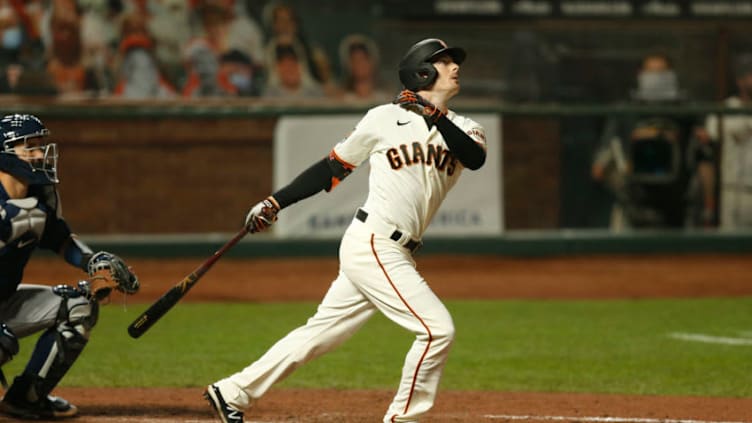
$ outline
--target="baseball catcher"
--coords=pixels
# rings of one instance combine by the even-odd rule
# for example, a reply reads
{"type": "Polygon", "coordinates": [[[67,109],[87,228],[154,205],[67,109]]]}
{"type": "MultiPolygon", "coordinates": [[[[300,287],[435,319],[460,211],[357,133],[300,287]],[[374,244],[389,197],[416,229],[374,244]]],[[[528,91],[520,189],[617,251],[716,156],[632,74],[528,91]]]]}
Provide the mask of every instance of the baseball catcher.
{"type": "Polygon", "coordinates": [[[139,289],[138,278],[120,257],[105,251],[95,253],[74,235],[61,214],[57,183],[57,144],[48,142],[50,132],[37,117],[25,114],[6,115],[0,122],[0,135],[2,142],[0,149],[0,366],[12,359],[19,351],[18,339],[42,332],[23,372],[14,379],[10,387],[0,369],[0,380],[6,390],[0,405],[0,412],[16,418],[48,420],[75,416],[78,412],[76,406],[62,398],[49,395],[73,364],[87,343],[90,332],[96,323],[99,304],[107,301],[112,290],[134,295],[139,289]],[[23,270],[36,247],[55,251],[67,262],[87,273],[88,278],[73,285],[46,286],[22,283],[23,270]]]}

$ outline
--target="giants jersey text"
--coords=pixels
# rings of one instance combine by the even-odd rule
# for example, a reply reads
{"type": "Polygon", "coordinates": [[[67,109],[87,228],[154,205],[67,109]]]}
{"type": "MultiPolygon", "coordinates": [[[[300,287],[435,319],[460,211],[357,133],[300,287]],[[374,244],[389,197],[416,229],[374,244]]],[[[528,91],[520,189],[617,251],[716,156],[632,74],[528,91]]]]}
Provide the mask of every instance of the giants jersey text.
{"type": "MultiPolygon", "coordinates": [[[[448,148],[436,126],[429,127],[422,116],[392,104],[388,104],[371,109],[348,137],[334,147],[333,152],[337,158],[350,166],[355,167],[368,160],[371,167],[369,179],[369,195],[364,205],[367,212],[377,214],[384,220],[411,234],[417,238],[421,237],[444,198],[457,181],[463,168],[459,161],[448,148]]],[[[447,118],[485,148],[484,128],[474,121],[449,111],[447,118]]]]}

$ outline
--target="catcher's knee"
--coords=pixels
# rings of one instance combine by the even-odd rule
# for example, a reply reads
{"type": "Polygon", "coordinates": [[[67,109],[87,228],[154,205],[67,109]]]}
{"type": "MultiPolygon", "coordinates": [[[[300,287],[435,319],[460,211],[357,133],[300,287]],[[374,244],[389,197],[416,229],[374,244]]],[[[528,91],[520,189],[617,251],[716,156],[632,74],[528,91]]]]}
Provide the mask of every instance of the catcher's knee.
{"type": "Polygon", "coordinates": [[[97,317],[97,302],[89,301],[84,299],[84,301],[75,301],[69,300],[67,305],[68,313],[66,319],[61,319],[55,329],[57,333],[56,340],[59,355],[58,360],[63,373],[69,368],[88,342],[91,330],[96,323],[97,317]]]}
{"type": "Polygon", "coordinates": [[[82,351],[88,341],[90,332],[80,325],[72,326],[66,323],[63,323],[57,326],[58,342],[61,352],[70,351],[82,351]]]}
{"type": "Polygon", "coordinates": [[[76,302],[72,304],[69,304],[68,319],[63,324],[75,329],[78,333],[87,338],[92,328],[96,325],[98,318],[98,306],[96,302],[85,301],[81,302],[76,302]]]}
{"type": "Polygon", "coordinates": [[[99,307],[97,302],[88,298],[77,289],[66,285],[60,285],[53,288],[54,292],[61,297],[61,302],[57,318],[58,327],[66,327],[75,329],[80,334],[88,338],[89,331],[97,324],[99,307]]]}

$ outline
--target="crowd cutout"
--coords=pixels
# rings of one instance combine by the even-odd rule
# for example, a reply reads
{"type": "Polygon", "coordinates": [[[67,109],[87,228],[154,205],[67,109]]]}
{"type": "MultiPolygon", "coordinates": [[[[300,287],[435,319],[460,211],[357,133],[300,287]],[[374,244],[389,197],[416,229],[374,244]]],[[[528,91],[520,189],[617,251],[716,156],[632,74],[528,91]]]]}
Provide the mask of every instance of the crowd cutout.
{"type": "Polygon", "coordinates": [[[0,0],[0,94],[73,98],[174,99],[186,98],[235,97],[308,99],[332,99],[346,101],[380,102],[388,99],[381,87],[378,75],[379,53],[377,44],[365,34],[350,34],[341,39],[336,75],[331,58],[320,45],[305,34],[301,20],[293,6],[281,1],[269,1],[264,5],[260,23],[247,9],[247,2],[238,0],[0,0]]]}

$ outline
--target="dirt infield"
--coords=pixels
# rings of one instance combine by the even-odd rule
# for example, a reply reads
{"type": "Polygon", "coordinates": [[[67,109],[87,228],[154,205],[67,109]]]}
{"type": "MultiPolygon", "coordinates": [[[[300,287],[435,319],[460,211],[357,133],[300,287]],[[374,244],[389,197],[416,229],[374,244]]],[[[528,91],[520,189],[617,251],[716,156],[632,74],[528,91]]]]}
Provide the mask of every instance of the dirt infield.
{"type": "MultiPolygon", "coordinates": [[[[657,256],[615,256],[528,258],[427,256],[417,258],[419,269],[439,296],[445,299],[539,298],[554,299],[752,296],[752,255],[693,255],[657,256]]],[[[752,422],[752,399],[667,397],[571,394],[489,392],[456,392],[445,386],[426,422],[615,422],[666,423],[752,422]]],[[[336,274],[337,262],[333,259],[272,259],[250,260],[227,259],[219,262],[190,293],[185,301],[258,301],[319,300],[336,274]],[[265,275],[274,275],[275,284],[258,283],[265,275]]],[[[136,422],[151,421],[198,422],[211,421],[211,415],[201,399],[201,389],[111,389],[61,388],[58,393],[75,399],[83,414],[77,421],[106,422],[136,422]]],[[[333,422],[354,423],[379,421],[393,393],[382,391],[281,390],[271,391],[246,417],[252,422],[333,422]]],[[[139,301],[151,302],[203,261],[198,258],[174,260],[129,260],[144,284],[139,301]]],[[[57,283],[74,281],[82,275],[59,260],[43,258],[31,261],[24,280],[39,283],[57,283]]]]}
{"type": "MultiPolygon", "coordinates": [[[[749,422],[752,408],[752,399],[726,399],[575,394],[440,391],[435,407],[424,421],[447,423],[451,422],[496,423],[521,421],[534,422],[545,421],[584,422],[588,421],[615,422],[631,421],[618,419],[655,419],[662,422],[666,419],[691,420],[695,423],[708,422],[749,422]],[[551,417],[572,418],[555,420],[551,417]]],[[[84,388],[60,388],[60,394],[76,400],[82,415],[79,421],[96,422],[141,422],[145,421],[206,423],[213,421],[208,406],[202,402],[200,389],[111,389],[96,393],[84,388]]],[[[359,423],[379,423],[393,393],[385,391],[285,390],[271,390],[252,412],[247,413],[247,420],[254,422],[359,423]]]]}

